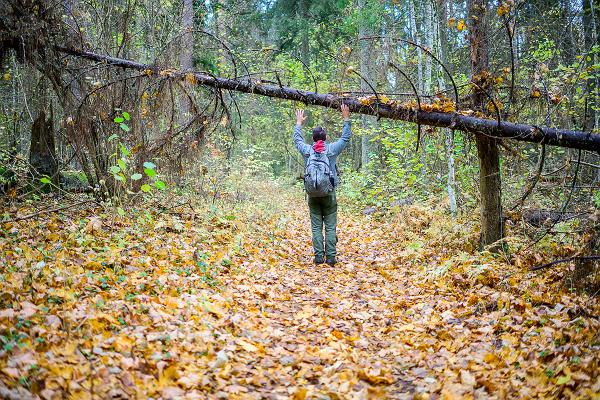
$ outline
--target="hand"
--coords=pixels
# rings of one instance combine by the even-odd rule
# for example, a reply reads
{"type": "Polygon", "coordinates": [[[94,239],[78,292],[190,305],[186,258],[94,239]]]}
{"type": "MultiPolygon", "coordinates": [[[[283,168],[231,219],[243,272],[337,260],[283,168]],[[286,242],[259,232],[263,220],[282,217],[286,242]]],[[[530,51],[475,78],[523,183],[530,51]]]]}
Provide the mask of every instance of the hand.
{"type": "Polygon", "coordinates": [[[349,120],[350,112],[349,108],[346,104],[342,104],[340,107],[341,112],[344,120],[349,120]]]}
{"type": "Polygon", "coordinates": [[[304,110],[300,109],[296,109],[296,124],[302,126],[303,123],[306,118],[306,117],[304,114],[304,110]]]}

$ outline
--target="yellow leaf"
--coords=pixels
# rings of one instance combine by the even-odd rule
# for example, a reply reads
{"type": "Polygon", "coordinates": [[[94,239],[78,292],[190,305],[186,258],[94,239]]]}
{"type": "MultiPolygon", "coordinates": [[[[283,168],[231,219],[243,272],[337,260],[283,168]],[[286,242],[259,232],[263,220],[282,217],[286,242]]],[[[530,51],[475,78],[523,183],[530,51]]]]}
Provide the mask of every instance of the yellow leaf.
{"type": "Polygon", "coordinates": [[[305,388],[298,388],[294,393],[292,396],[292,399],[295,400],[303,400],[306,398],[308,390],[305,388]]]}
{"type": "Polygon", "coordinates": [[[6,81],[10,80],[11,77],[10,72],[9,74],[8,72],[3,75],[4,80],[6,80],[6,81]]]}
{"type": "Polygon", "coordinates": [[[358,375],[360,379],[364,380],[372,384],[379,385],[388,385],[394,382],[391,372],[385,369],[379,368],[366,368],[359,371],[358,375]]]}
{"type": "Polygon", "coordinates": [[[159,379],[159,387],[162,388],[167,387],[173,385],[174,387],[174,384],[177,380],[179,376],[178,369],[177,365],[171,365],[162,372],[159,379]]]}
{"type": "Polygon", "coordinates": [[[238,339],[238,344],[245,350],[249,352],[256,352],[260,349],[258,347],[247,341],[242,339],[240,339],[239,341],[238,339]]]}
{"type": "Polygon", "coordinates": [[[223,309],[216,305],[207,301],[205,301],[202,306],[204,310],[218,317],[222,317],[225,313],[223,309]]]}
{"type": "Polygon", "coordinates": [[[388,104],[390,101],[390,100],[386,95],[382,95],[378,97],[380,98],[379,99],[380,103],[384,104],[388,104]]]}
{"type": "Polygon", "coordinates": [[[414,331],[415,328],[413,324],[412,323],[408,323],[408,324],[401,325],[396,329],[399,331],[414,331]]]}
{"type": "Polygon", "coordinates": [[[539,89],[535,88],[534,88],[531,93],[530,96],[532,98],[540,98],[541,96],[541,91],[539,89]]]}
{"type": "Polygon", "coordinates": [[[185,81],[193,85],[197,84],[197,80],[194,74],[190,72],[185,75],[185,81]]]}
{"type": "Polygon", "coordinates": [[[457,25],[457,29],[459,32],[464,30],[466,28],[466,24],[465,24],[464,20],[461,19],[458,23],[457,25]]]}
{"type": "Polygon", "coordinates": [[[485,355],[483,359],[486,363],[495,363],[498,359],[498,358],[495,354],[491,353],[489,353],[485,355]]]}
{"type": "Polygon", "coordinates": [[[508,14],[510,9],[510,6],[506,4],[503,3],[502,5],[498,7],[497,12],[498,16],[502,16],[508,14]]]}
{"type": "Polygon", "coordinates": [[[341,331],[335,330],[334,331],[333,329],[332,334],[336,339],[341,339],[345,336],[344,335],[341,331]]]}

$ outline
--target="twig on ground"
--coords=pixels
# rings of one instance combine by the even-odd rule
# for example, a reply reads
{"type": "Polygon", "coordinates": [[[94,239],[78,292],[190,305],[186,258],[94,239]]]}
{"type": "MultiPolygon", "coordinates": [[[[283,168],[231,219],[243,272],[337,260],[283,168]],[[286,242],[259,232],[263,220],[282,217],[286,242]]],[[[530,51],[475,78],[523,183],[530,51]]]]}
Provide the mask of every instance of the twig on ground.
{"type": "Polygon", "coordinates": [[[96,200],[89,199],[83,201],[64,206],[48,209],[43,210],[20,217],[3,221],[0,222],[4,223],[8,223],[21,221],[36,217],[43,214],[52,213],[64,210],[70,208],[89,203],[96,203],[96,200]]]}
{"type": "Polygon", "coordinates": [[[549,263],[544,264],[532,267],[528,270],[532,271],[536,271],[547,268],[558,264],[575,260],[600,260],[600,255],[596,256],[575,256],[563,259],[556,260],[549,263]]]}

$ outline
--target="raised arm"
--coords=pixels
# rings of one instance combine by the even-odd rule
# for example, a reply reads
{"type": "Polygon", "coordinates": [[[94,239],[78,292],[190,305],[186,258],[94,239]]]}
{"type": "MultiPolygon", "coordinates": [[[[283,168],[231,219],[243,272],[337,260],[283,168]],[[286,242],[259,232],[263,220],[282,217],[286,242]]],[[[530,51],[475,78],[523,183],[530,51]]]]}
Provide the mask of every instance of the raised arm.
{"type": "Polygon", "coordinates": [[[342,131],[342,136],[335,142],[330,145],[330,151],[335,155],[339,155],[345,148],[349,144],[351,136],[351,131],[350,112],[348,106],[343,103],[340,108],[344,121],[342,131]]]}
{"type": "Polygon", "coordinates": [[[297,150],[304,156],[308,156],[310,152],[310,146],[304,142],[302,134],[302,124],[306,118],[304,115],[304,111],[300,109],[296,109],[296,124],[293,131],[293,142],[297,150]]]}

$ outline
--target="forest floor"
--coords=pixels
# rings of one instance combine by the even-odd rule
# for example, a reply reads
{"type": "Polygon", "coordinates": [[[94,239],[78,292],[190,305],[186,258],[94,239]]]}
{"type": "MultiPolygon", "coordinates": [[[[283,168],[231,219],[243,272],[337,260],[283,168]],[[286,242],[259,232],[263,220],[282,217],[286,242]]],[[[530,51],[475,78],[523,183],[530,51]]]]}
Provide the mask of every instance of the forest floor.
{"type": "MultiPolygon", "coordinates": [[[[466,248],[472,239],[433,210],[413,205],[381,217],[339,214],[339,263],[334,267],[312,265],[309,220],[303,198],[290,196],[266,211],[251,205],[238,214],[183,206],[150,215],[123,217],[102,214],[102,210],[82,210],[2,224],[0,299],[0,398],[62,398],[319,399],[598,398],[600,390],[598,302],[594,299],[562,290],[557,273],[523,274],[521,268],[505,264],[499,256],[474,253],[466,248]]],[[[14,209],[8,211],[26,215],[28,210],[14,209]]]]}

